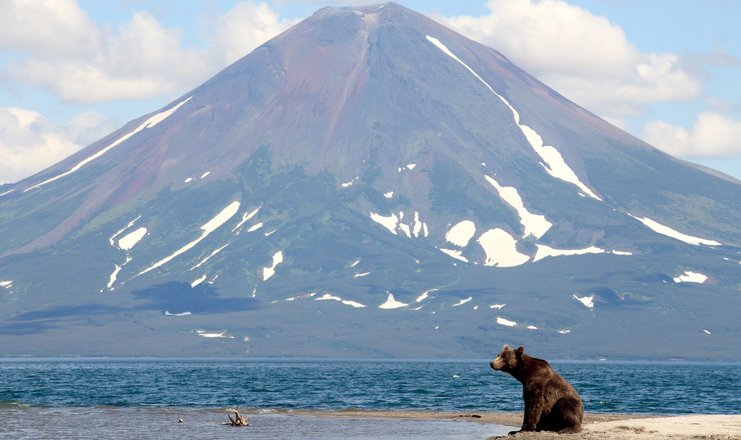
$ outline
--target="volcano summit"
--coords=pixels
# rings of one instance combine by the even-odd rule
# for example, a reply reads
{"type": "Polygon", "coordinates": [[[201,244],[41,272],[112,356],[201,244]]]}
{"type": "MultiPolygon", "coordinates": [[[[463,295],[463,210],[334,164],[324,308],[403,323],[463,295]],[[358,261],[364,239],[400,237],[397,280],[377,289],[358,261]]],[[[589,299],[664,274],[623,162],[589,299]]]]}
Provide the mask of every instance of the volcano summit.
{"type": "Polygon", "coordinates": [[[325,8],[265,44],[166,107],[135,121],[35,176],[0,189],[0,346],[5,355],[319,356],[352,357],[486,357],[505,341],[515,340],[549,356],[741,360],[738,323],[741,245],[741,184],[660,152],[562,97],[496,52],[396,3],[355,8],[325,8]]]}

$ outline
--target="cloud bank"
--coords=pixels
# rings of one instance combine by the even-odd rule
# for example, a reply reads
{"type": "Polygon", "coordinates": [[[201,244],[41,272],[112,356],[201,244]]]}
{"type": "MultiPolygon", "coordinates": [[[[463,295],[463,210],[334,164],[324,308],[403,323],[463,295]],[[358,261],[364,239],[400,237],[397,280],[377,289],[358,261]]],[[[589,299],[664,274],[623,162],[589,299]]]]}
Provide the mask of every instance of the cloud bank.
{"type": "MultiPolygon", "coordinates": [[[[248,1],[238,2],[224,14],[206,19],[205,46],[189,46],[184,43],[182,29],[164,27],[152,14],[136,11],[127,22],[115,28],[95,21],[73,0],[10,0],[3,3],[0,19],[0,48],[10,59],[0,66],[0,78],[17,90],[22,85],[41,88],[65,102],[82,105],[120,100],[167,98],[195,86],[296,22],[280,18],[267,4],[248,1]]],[[[84,112],[65,124],[56,124],[37,112],[16,107],[0,108],[0,183],[16,181],[35,173],[73,153],[97,139],[83,134],[94,132],[100,137],[115,128],[100,113],[84,112]]]]}
{"type": "Polygon", "coordinates": [[[659,102],[671,102],[691,100],[701,96],[702,84],[683,68],[677,55],[669,53],[654,54],[640,52],[628,39],[622,29],[603,17],[595,15],[584,9],[559,0],[489,0],[487,4],[490,14],[482,16],[435,17],[440,21],[464,35],[498,50],[518,65],[573,101],[607,118],[614,118],[641,113],[647,105],[659,102]]]}
{"type": "Polygon", "coordinates": [[[123,99],[142,99],[167,96],[198,84],[219,70],[293,24],[293,20],[282,20],[266,3],[240,2],[223,15],[210,20],[206,47],[189,47],[183,44],[183,30],[163,26],[155,17],[146,12],[135,12],[129,21],[114,29],[94,22],[74,0],[11,0],[0,19],[0,47],[16,52],[20,57],[6,68],[5,74],[16,81],[42,87],[65,101],[84,104],[123,99]]]}
{"type": "Polygon", "coordinates": [[[95,112],[86,112],[79,114],[66,124],[58,125],[36,112],[18,107],[0,107],[0,158],[0,183],[4,183],[17,181],[67,157],[77,151],[83,146],[93,142],[107,134],[115,128],[108,123],[103,116],[95,112]]]}
{"type": "MultiPolygon", "coordinates": [[[[621,127],[625,127],[624,119],[644,115],[651,104],[689,102],[704,98],[703,81],[707,79],[706,66],[740,66],[741,62],[719,49],[710,54],[643,53],[630,42],[622,29],[605,18],[562,0],[488,0],[486,5],[490,12],[482,16],[434,17],[439,21],[466,36],[498,50],[518,65],[573,101],[621,127]]],[[[741,121],[713,110],[699,113],[693,126],[689,129],[663,121],[645,123],[642,134],[646,141],[672,155],[689,158],[741,157],[741,121]]]]}
{"type": "Polygon", "coordinates": [[[689,129],[662,121],[655,121],[646,125],[644,129],[644,139],[651,144],[660,148],[670,154],[677,156],[691,158],[715,158],[741,155],[741,121],[715,112],[704,112],[699,115],[691,129],[689,129]]]}

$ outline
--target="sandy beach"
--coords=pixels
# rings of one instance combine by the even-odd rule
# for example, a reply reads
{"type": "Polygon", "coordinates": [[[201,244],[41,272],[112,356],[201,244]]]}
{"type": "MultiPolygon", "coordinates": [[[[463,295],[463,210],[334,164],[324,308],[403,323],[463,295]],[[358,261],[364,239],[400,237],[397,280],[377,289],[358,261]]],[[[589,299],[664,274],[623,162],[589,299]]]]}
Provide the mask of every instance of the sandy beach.
{"type": "MultiPolygon", "coordinates": [[[[631,414],[619,415],[586,413],[582,432],[578,434],[564,435],[553,433],[520,433],[515,438],[522,439],[548,439],[565,438],[577,440],[586,439],[626,440],[632,439],[655,440],[668,439],[741,440],[741,415],[688,415],[661,417],[631,414]]],[[[522,413],[494,412],[466,413],[381,411],[356,411],[346,410],[329,412],[312,412],[312,414],[329,417],[367,418],[371,417],[388,418],[405,418],[427,420],[450,420],[479,423],[492,423],[509,426],[516,430],[521,423],[522,413]]],[[[492,436],[489,440],[499,438],[513,438],[508,436],[492,436]]]]}

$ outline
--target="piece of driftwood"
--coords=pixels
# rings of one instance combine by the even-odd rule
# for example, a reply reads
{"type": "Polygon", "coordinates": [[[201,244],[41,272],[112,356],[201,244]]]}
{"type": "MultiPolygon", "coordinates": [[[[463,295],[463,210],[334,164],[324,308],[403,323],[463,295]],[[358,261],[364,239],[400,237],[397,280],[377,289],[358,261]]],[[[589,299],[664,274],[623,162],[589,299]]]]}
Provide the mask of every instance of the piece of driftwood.
{"type": "Polygon", "coordinates": [[[474,418],[478,419],[482,418],[482,416],[477,414],[462,414],[454,417],[455,418],[474,418]]]}
{"type": "Polygon", "coordinates": [[[238,407],[235,409],[230,411],[234,413],[234,420],[228,412],[227,415],[229,422],[222,423],[226,425],[242,427],[249,426],[249,422],[248,418],[241,415],[238,407]]]}

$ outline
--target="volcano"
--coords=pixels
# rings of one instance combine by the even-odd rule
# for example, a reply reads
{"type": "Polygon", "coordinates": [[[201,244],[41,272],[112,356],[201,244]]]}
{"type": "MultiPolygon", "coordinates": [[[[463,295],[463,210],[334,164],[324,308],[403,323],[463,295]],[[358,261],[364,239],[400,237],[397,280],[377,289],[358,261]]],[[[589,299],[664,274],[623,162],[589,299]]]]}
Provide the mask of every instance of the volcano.
{"type": "Polygon", "coordinates": [[[138,119],[39,174],[0,189],[0,351],[7,356],[107,355],[404,358],[487,358],[505,342],[525,345],[547,357],[741,360],[738,313],[741,308],[741,186],[738,181],[669,156],[613,126],[555,92],[492,49],[468,39],[411,10],[392,3],[365,7],[325,8],[271,40],[166,107],[138,119]]]}

